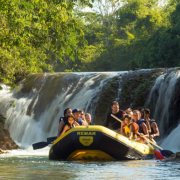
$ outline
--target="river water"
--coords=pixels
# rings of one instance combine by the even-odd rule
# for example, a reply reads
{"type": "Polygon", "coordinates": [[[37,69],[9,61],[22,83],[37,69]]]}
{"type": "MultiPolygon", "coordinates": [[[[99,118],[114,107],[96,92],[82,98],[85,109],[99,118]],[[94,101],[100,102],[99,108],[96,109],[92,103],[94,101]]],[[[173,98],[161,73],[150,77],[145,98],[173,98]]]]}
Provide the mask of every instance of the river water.
{"type": "Polygon", "coordinates": [[[112,161],[106,162],[102,161],[98,162],[88,161],[54,161],[48,159],[48,148],[34,151],[32,150],[14,150],[9,154],[0,155],[0,179],[24,179],[28,180],[33,179],[44,179],[48,180],[57,179],[179,179],[180,172],[180,168],[179,163],[173,162],[162,162],[158,160],[150,160],[128,161],[112,161]]]}

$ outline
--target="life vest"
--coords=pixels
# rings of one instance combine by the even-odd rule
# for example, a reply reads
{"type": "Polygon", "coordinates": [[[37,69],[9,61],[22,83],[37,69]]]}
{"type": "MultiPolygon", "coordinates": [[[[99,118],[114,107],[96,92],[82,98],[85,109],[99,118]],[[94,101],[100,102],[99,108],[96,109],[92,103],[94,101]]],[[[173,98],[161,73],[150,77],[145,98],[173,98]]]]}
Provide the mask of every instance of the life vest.
{"type": "Polygon", "coordinates": [[[130,134],[130,127],[128,127],[132,124],[134,128],[134,132],[135,130],[134,134],[138,134],[137,133],[139,129],[138,123],[137,125],[135,122],[130,122],[132,123],[127,124],[129,125],[125,124],[124,125],[125,134],[128,135],[130,134]]]}
{"type": "Polygon", "coordinates": [[[141,119],[136,122],[138,124],[139,128],[139,133],[145,133],[143,132],[142,123],[144,123],[146,124],[146,121],[143,119],[141,119]]]}

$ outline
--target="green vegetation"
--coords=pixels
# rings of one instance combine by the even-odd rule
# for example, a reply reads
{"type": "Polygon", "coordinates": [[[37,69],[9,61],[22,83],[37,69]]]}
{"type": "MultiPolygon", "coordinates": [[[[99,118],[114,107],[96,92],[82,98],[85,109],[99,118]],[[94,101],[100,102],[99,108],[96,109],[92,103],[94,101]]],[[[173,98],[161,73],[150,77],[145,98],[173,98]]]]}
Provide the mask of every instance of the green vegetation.
{"type": "Polygon", "coordinates": [[[121,97],[121,105],[122,105],[124,109],[128,108],[131,103],[132,105],[132,109],[136,109],[144,105],[147,98],[149,92],[153,84],[157,77],[157,73],[153,74],[155,75],[151,74],[140,74],[139,76],[133,77],[132,81],[130,80],[126,81],[124,85],[123,85],[121,97]]]}
{"type": "Polygon", "coordinates": [[[159,4],[159,0],[125,0],[121,1],[115,0],[106,0],[106,4],[103,4],[101,0],[96,0],[93,6],[94,11],[88,12],[81,10],[84,8],[79,5],[77,9],[74,10],[74,13],[80,22],[88,44],[82,52],[82,56],[74,61],[70,61],[62,67],[70,71],[111,71],[128,70],[134,68],[147,68],[170,67],[175,67],[180,66],[180,21],[180,0],[173,0],[165,1],[165,5],[159,4]]]}
{"type": "MultiPolygon", "coordinates": [[[[67,56],[73,60],[74,57],[78,57],[80,48],[83,48],[86,43],[83,32],[77,20],[73,16],[72,11],[75,5],[75,2],[71,0],[22,0],[0,0],[0,23],[1,21],[0,34],[0,81],[1,81],[14,87],[14,83],[29,73],[52,72],[55,65],[59,61],[64,62],[67,56]]],[[[82,3],[90,5],[87,1],[83,0],[82,3]]]]}
{"type": "Polygon", "coordinates": [[[37,73],[59,71],[113,71],[128,70],[134,68],[146,68],[169,67],[180,66],[180,0],[168,0],[166,5],[160,5],[158,0],[107,0],[105,1],[99,0],[7,0],[0,0],[0,19],[1,23],[0,32],[0,81],[10,85],[13,87],[15,83],[29,73],[37,73]],[[92,7],[89,12],[86,7],[92,7]]]}
{"type": "Polygon", "coordinates": [[[1,122],[4,126],[5,124],[6,117],[5,119],[0,113],[0,124],[1,122]]]}

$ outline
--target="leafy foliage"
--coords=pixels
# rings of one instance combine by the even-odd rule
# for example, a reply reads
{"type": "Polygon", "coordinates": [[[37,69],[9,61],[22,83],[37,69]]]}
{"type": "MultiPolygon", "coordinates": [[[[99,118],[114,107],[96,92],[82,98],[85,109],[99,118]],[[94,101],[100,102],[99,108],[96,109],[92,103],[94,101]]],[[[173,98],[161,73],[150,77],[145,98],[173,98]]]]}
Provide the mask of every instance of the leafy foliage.
{"type": "MultiPolygon", "coordinates": [[[[72,59],[79,55],[79,51],[86,43],[83,32],[72,12],[75,3],[74,1],[56,0],[48,1],[50,0],[0,0],[0,19],[1,23],[0,32],[0,80],[14,87],[14,82],[23,77],[29,73],[48,72],[52,72],[54,65],[60,60],[62,63],[67,55],[72,59]]],[[[82,2],[90,5],[90,1],[83,0],[82,2]]]]}
{"type": "MultiPolygon", "coordinates": [[[[89,12],[80,10],[84,8],[78,8],[74,12],[79,21],[84,32],[88,44],[82,52],[82,56],[80,58],[76,58],[74,62],[67,60],[69,62],[68,66],[64,66],[63,68],[69,71],[111,71],[128,70],[136,67],[143,68],[171,67],[180,66],[179,56],[180,58],[180,41],[179,37],[180,23],[179,17],[180,17],[180,0],[172,0],[160,7],[159,1],[155,0],[125,0],[121,1],[115,0],[106,0],[106,4],[103,4],[101,0],[96,0],[93,6],[95,7],[89,12]]],[[[81,7],[81,5],[77,6],[81,7]]]]}
{"type": "Polygon", "coordinates": [[[29,73],[60,71],[111,71],[128,70],[135,67],[144,68],[169,67],[180,66],[180,50],[180,0],[169,0],[167,4],[160,5],[158,0],[106,0],[105,3],[101,0],[45,0],[2,0],[0,3],[0,19],[1,23],[0,32],[0,80],[14,87],[14,83],[29,73]],[[89,11],[86,9],[90,7],[89,11]]]}

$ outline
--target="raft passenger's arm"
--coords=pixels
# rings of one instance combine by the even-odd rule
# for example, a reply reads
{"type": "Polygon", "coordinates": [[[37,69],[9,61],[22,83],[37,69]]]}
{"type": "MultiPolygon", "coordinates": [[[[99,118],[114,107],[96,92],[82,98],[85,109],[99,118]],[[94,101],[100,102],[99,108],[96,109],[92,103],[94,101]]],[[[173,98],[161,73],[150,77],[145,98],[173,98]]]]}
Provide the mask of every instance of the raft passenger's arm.
{"type": "MultiPolygon", "coordinates": [[[[147,139],[149,136],[149,135],[147,127],[145,123],[142,123],[143,133],[144,131],[144,135],[147,139]]],[[[142,134],[142,133],[141,132],[141,134],[142,134]]]]}
{"type": "Polygon", "coordinates": [[[63,127],[65,124],[63,120],[61,120],[58,127],[58,132],[57,137],[59,137],[63,127]]]}
{"type": "Polygon", "coordinates": [[[63,131],[60,136],[64,134],[69,128],[69,127],[70,126],[66,125],[63,130],[63,131]]]}
{"type": "Polygon", "coordinates": [[[76,121],[74,122],[75,126],[79,126],[79,125],[76,121]]]}
{"type": "Polygon", "coordinates": [[[146,123],[146,124],[148,131],[149,135],[151,133],[151,129],[150,124],[147,120],[146,123]]]}
{"type": "Polygon", "coordinates": [[[157,125],[154,121],[152,124],[153,131],[154,129],[155,134],[150,135],[150,139],[152,139],[152,138],[160,136],[159,130],[157,125]]]}
{"type": "Polygon", "coordinates": [[[133,136],[133,125],[131,123],[130,128],[130,134],[129,139],[131,140],[133,136]]]}

